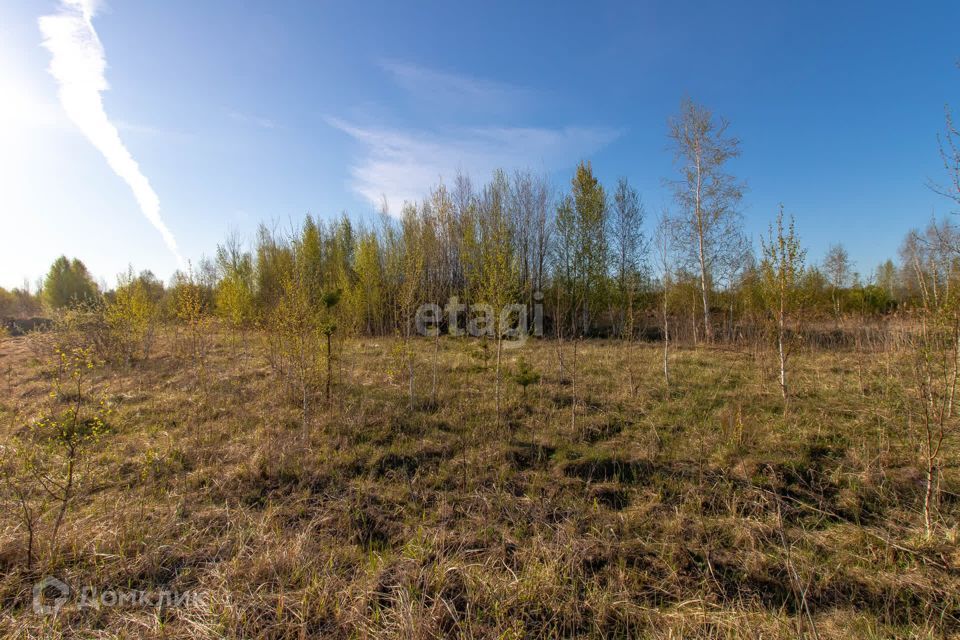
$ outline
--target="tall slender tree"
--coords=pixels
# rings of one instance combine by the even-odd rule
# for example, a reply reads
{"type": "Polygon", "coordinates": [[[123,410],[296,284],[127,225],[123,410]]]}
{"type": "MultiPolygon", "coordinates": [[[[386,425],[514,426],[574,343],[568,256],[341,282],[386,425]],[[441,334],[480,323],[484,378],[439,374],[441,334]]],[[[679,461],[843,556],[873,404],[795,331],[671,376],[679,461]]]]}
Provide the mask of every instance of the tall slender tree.
{"type": "Polygon", "coordinates": [[[636,189],[630,186],[626,178],[620,177],[614,195],[610,227],[611,249],[617,297],[620,305],[619,316],[615,326],[616,332],[622,336],[626,333],[632,336],[633,330],[633,315],[635,300],[640,284],[642,263],[647,249],[645,236],[642,230],[645,214],[643,203],[636,189]]]}
{"type": "Polygon", "coordinates": [[[842,244],[836,243],[829,248],[823,262],[823,268],[830,284],[835,317],[839,321],[842,312],[841,305],[841,291],[850,284],[852,268],[848,253],[842,244]]]}
{"type": "Polygon", "coordinates": [[[481,274],[479,301],[489,305],[493,312],[493,327],[496,343],[495,386],[495,402],[497,425],[501,424],[501,394],[503,341],[508,329],[509,318],[506,311],[508,305],[515,303],[516,262],[511,241],[512,234],[511,221],[505,209],[509,195],[506,175],[497,171],[491,184],[485,189],[480,203],[478,220],[482,242],[481,274]]]}
{"type": "Polygon", "coordinates": [[[669,363],[670,327],[669,303],[674,276],[673,269],[672,247],[670,243],[671,235],[669,213],[665,210],[658,222],[655,239],[657,266],[660,270],[661,288],[660,312],[662,325],[662,337],[663,349],[662,366],[665,384],[668,389],[670,385],[669,363]]]}
{"type": "Polygon", "coordinates": [[[408,375],[409,407],[412,411],[415,407],[415,359],[413,345],[414,321],[418,306],[423,302],[423,277],[425,258],[421,231],[416,206],[408,203],[404,209],[402,223],[402,233],[401,237],[402,255],[398,304],[402,318],[404,349],[408,375]]]}
{"type": "Polygon", "coordinates": [[[596,177],[589,162],[581,161],[571,182],[571,194],[576,245],[574,252],[574,285],[580,301],[579,333],[583,335],[589,331],[594,313],[601,307],[606,294],[609,247],[607,233],[608,202],[605,190],[596,177]]]}
{"type": "Polygon", "coordinates": [[[675,161],[681,177],[670,182],[678,207],[678,215],[675,221],[676,239],[679,245],[686,249],[699,277],[705,336],[709,342],[714,334],[710,313],[710,300],[715,268],[718,262],[739,243],[742,235],[738,207],[742,198],[743,186],[728,170],[728,163],[740,155],[740,143],[738,139],[727,134],[728,124],[724,119],[717,119],[709,109],[685,98],[678,115],[670,120],[668,135],[673,147],[675,161]]]}
{"type": "Polygon", "coordinates": [[[779,384],[785,407],[788,396],[787,365],[791,349],[788,334],[790,324],[796,321],[795,315],[799,304],[800,283],[803,277],[805,267],[804,263],[806,252],[801,246],[796,232],[793,217],[785,227],[783,206],[781,205],[775,224],[771,225],[766,239],[762,240],[763,259],[761,266],[766,297],[776,325],[777,349],[779,364],[779,384]]]}

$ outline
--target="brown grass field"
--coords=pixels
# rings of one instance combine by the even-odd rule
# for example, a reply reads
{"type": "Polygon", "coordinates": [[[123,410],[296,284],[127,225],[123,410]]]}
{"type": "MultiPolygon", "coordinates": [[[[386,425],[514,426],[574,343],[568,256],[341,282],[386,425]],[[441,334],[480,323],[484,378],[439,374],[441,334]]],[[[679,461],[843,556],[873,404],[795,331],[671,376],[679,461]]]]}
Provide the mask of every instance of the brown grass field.
{"type": "MultiPolygon", "coordinates": [[[[150,359],[130,366],[100,365],[93,370],[93,388],[111,407],[104,436],[86,454],[56,548],[39,532],[36,560],[28,569],[23,517],[8,493],[0,514],[0,632],[8,637],[187,638],[796,638],[960,637],[960,586],[958,441],[945,441],[935,533],[925,536],[922,513],[923,479],[918,426],[909,413],[910,376],[899,353],[822,352],[797,354],[793,362],[793,396],[785,413],[770,353],[717,348],[679,349],[671,354],[672,385],[664,384],[659,345],[586,340],[579,348],[577,380],[559,379],[556,341],[533,341],[504,353],[507,374],[521,355],[542,377],[525,391],[505,375],[502,421],[496,424],[492,348],[475,339],[443,338],[439,348],[436,401],[432,401],[434,341],[416,339],[415,407],[410,409],[402,343],[388,338],[338,342],[331,403],[319,385],[304,425],[301,405],[284,392],[266,357],[265,336],[217,334],[202,364],[183,355],[183,337],[167,331],[150,359]],[[201,593],[189,606],[66,606],[55,616],[36,615],[31,606],[33,584],[51,574],[73,587],[201,593]]],[[[35,335],[0,342],[0,442],[6,449],[36,421],[71,400],[51,394],[51,337],[35,335]]]]}

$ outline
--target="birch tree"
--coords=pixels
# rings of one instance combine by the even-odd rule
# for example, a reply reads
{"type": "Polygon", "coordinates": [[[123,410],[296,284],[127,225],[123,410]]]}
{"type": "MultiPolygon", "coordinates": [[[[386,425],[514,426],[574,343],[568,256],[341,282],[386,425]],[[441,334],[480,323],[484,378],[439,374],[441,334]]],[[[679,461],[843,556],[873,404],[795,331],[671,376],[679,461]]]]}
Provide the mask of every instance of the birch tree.
{"type": "Polygon", "coordinates": [[[565,325],[569,324],[569,330],[571,334],[575,333],[577,313],[582,304],[583,290],[579,285],[577,275],[577,227],[572,197],[566,195],[558,202],[555,221],[556,239],[554,246],[553,283],[556,291],[555,326],[558,340],[562,340],[565,325]]]}
{"type": "Polygon", "coordinates": [[[404,210],[401,241],[403,246],[401,281],[399,292],[399,306],[403,319],[403,334],[405,358],[408,372],[408,384],[409,406],[412,411],[415,407],[415,361],[412,343],[416,310],[421,300],[422,275],[424,268],[424,252],[415,205],[407,205],[404,210]]]}
{"type": "Polygon", "coordinates": [[[231,329],[235,338],[238,333],[242,335],[246,344],[246,330],[254,324],[255,318],[254,264],[251,255],[243,250],[237,235],[231,235],[224,244],[217,246],[216,263],[218,280],[215,292],[215,301],[217,312],[226,322],[231,329]]]}
{"type": "Polygon", "coordinates": [[[277,371],[285,381],[287,390],[292,398],[297,398],[301,411],[301,423],[305,433],[308,427],[310,412],[310,403],[318,378],[317,366],[320,358],[320,333],[319,316],[310,298],[310,288],[305,271],[298,258],[295,266],[281,277],[281,291],[268,325],[271,333],[277,337],[276,353],[277,371]]]}
{"type": "Polygon", "coordinates": [[[662,326],[662,337],[663,349],[662,366],[665,386],[669,388],[670,384],[669,361],[670,330],[669,315],[669,304],[673,281],[673,264],[671,247],[670,242],[671,232],[669,216],[665,211],[658,222],[655,238],[656,258],[661,275],[661,290],[660,311],[662,326]]]}
{"type": "Polygon", "coordinates": [[[947,222],[938,224],[932,220],[923,234],[915,230],[909,233],[901,249],[901,255],[911,274],[914,286],[919,290],[920,307],[917,311],[918,330],[911,335],[910,363],[913,374],[913,398],[907,424],[912,432],[914,422],[919,420],[920,430],[917,440],[925,477],[923,504],[924,527],[928,537],[933,534],[935,514],[939,500],[938,483],[945,439],[956,429],[954,406],[960,360],[960,302],[956,294],[956,230],[947,222]]]}
{"type": "Polygon", "coordinates": [[[838,243],[831,246],[824,259],[823,268],[830,284],[835,316],[838,322],[842,312],[840,298],[842,290],[849,285],[852,270],[849,256],[843,245],[838,243]]]}
{"type": "Polygon", "coordinates": [[[375,233],[365,232],[359,237],[354,266],[357,279],[351,292],[357,315],[357,326],[364,327],[367,334],[383,333],[385,329],[383,321],[384,285],[384,273],[379,239],[375,233]]]}
{"type": "Polygon", "coordinates": [[[673,147],[675,163],[680,174],[680,178],[669,182],[679,208],[675,224],[677,245],[686,250],[698,273],[705,334],[707,340],[712,341],[714,333],[710,315],[710,300],[716,263],[741,239],[739,208],[743,187],[734,176],[728,173],[728,163],[740,155],[740,143],[738,139],[727,134],[728,124],[724,119],[717,119],[709,109],[685,98],[678,115],[670,120],[668,136],[673,147]]]}
{"type": "Polygon", "coordinates": [[[930,187],[936,192],[953,201],[956,205],[960,205],[960,133],[953,119],[951,110],[948,106],[945,110],[945,127],[943,133],[938,136],[938,145],[941,158],[947,177],[947,184],[931,182],[930,187]]]}
{"type": "Polygon", "coordinates": [[[587,333],[593,320],[592,316],[603,300],[606,293],[609,248],[607,234],[607,224],[608,206],[606,192],[594,174],[590,162],[580,162],[571,183],[571,195],[573,204],[577,243],[574,260],[576,281],[582,301],[580,327],[581,335],[587,333]]]}
{"type": "Polygon", "coordinates": [[[481,268],[480,301],[489,305],[493,312],[493,327],[496,340],[495,389],[495,402],[497,425],[501,424],[501,396],[503,340],[507,332],[509,319],[506,312],[508,305],[514,303],[516,270],[515,258],[511,241],[511,223],[504,208],[508,194],[506,176],[497,171],[492,182],[484,191],[479,210],[479,233],[482,249],[481,268]]]}
{"type": "Polygon", "coordinates": [[[775,223],[770,226],[767,239],[762,240],[762,250],[763,258],[761,269],[767,302],[773,315],[776,328],[779,369],[779,384],[785,407],[788,396],[787,368],[791,347],[788,343],[789,323],[794,322],[799,300],[799,284],[802,279],[805,267],[804,263],[806,251],[801,248],[792,216],[785,227],[782,204],[775,223]]]}
{"type": "Polygon", "coordinates": [[[642,229],[645,213],[643,203],[636,189],[630,186],[626,178],[620,177],[614,194],[610,228],[610,233],[614,275],[620,307],[620,316],[615,328],[617,333],[622,337],[626,331],[628,337],[633,335],[633,320],[635,299],[639,288],[643,255],[646,250],[646,241],[642,229]]]}

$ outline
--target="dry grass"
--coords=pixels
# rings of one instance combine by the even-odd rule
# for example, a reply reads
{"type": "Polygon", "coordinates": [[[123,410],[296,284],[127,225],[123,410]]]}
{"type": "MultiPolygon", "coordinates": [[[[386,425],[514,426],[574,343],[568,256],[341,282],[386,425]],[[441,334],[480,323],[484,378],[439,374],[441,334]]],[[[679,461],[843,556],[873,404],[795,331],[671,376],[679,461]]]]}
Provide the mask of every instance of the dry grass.
{"type": "MultiPolygon", "coordinates": [[[[433,342],[422,343],[416,384],[422,404],[409,411],[401,352],[392,340],[347,341],[342,347],[331,407],[318,395],[304,431],[298,404],[285,398],[266,359],[261,335],[244,343],[220,335],[207,358],[203,385],[171,335],[165,335],[155,358],[130,368],[102,367],[95,382],[114,405],[109,431],[85,466],[84,489],[67,516],[60,554],[45,553],[34,571],[26,571],[23,528],[13,502],[0,510],[0,630],[10,637],[397,637],[791,638],[816,631],[820,638],[956,636],[960,631],[960,555],[956,543],[959,491],[957,441],[947,442],[937,536],[924,539],[916,442],[904,414],[905,393],[897,354],[816,353],[797,356],[791,409],[784,415],[769,357],[721,349],[680,350],[672,356],[673,387],[664,388],[657,346],[588,341],[581,348],[576,427],[571,427],[570,383],[559,379],[555,343],[538,341],[506,353],[509,367],[521,354],[543,377],[524,396],[508,381],[503,426],[495,427],[492,363],[477,340],[441,340],[438,403],[429,405],[433,342]],[[57,617],[36,616],[31,610],[31,587],[43,574],[102,589],[191,590],[205,595],[197,607],[65,607],[57,617]]],[[[40,337],[6,338],[0,346],[0,443],[49,410],[49,382],[40,337]]]]}

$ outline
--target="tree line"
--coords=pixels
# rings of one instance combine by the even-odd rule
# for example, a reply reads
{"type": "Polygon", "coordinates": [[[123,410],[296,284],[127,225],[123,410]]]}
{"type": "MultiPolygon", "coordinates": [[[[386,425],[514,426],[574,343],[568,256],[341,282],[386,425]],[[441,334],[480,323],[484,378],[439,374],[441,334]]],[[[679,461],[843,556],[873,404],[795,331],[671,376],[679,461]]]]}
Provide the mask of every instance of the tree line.
{"type": "MultiPolygon", "coordinates": [[[[747,344],[771,356],[785,414],[791,402],[793,354],[813,335],[828,336],[825,346],[853,346],[859,361],[875,346],[895,355],[909,430],[916,434],[924,476],[924,516],[927,533],[933,530],[944,441],[955,426],[960,375],[960,228],[951,219],[935,220],[906,233],[896,262],[889,258],[868,275],[859,274],[842,244],[831,246],[820,264],[810,263],[796,219],[781,205],[757,247],[745,236],[740,209],[744,185],[729,169],[741,150],[727,123],[702,106],[687,100],[669,126],[677,173],[666,182],[675,195],[672,209],[658,213],[651,235],[643,232],[649,217],[639,192],[623,177],[611,187],[601,183],[589,162],[579,162],[566,189],[555,194],[544,176],[528,171],[496,171],[488,182],[476,187],[468,176],[458,175],[450,186],[438,183],[420,203],[407,203],[396,219],[383,210],[377,224],[362,225],[345,216],[327,222],[308,216],[284,231],[262,225],[249,247],[233,235],[218,246],[214,255],[162,282],[149,272],[126,271],[111,290],[97,285],[80,259],[57,258],[36,294],[25,288],[0,292],[0,316],[50,315],[56,323],[60,372],[99,361],[128,365],[149,359],[159,329],[172,328],[172,349],[191,367],[202,402],[209,388],[208,359],[215,331],[227,333],[242,367],[252,352],[264,353],[284,395],[299,406],[304,429],[309,426],[321,390],[330,405],[336,363],[343,355],[342,335],[395,336],[390,366],[399,366],[407,380],[409,410],[437,406],[440,333],[457,334],[462,327],[439,323],[419,332],[423,307],[448,304],[541,311],[546,335],[555,338],[558,380],[568,388],[571,432],[577,429],[581,339],[593,336],[662,341],[664,386],[671,387],[670,350],[673,342],[747,344]],[[883,339],[873,346],[860,341],[875,327],[883,339]],[[433,371],[429,394],[414,382],[433,371]],[[417,332],[432,338],[432,350],[412,340],[417,332]]],[[[950,182],[933,188],[960,205],[960,138],[949,116],[939,148],[950,182]]],[[[502,350],[512,316],[500,314],[487,321],[485,335],[497,341],[493,388],[497,426],[501,424],[502,350]]],[[[507,374],[525,388],[541,375],[521,361],[507,374]]],[[[492,358],[485,340],[481,345],[485,360],[492,358]]]]}
{"type": "MultiPolygon", "coordinates": [[[[36,315],[81,301],[150,308],[140,313],[175,320],[184,288],[196,292],[198,312],[218,317],[236,328],[268,327],[280,311],[292,314],[298,295],[307,314],[334,316],[342,332],[357,335],[408,335],[418,306],[428,303],[487,303],[499,308],[506,304],[541,305],[549,334],[566,338],[593,336],[660,337],[672,327],[673,337],[694,342],[741,339],[772,326],[788,330],[787,307],[808,320],[840,322],[851,315],[874,318],[922,306],[927,296],[951,296],[960,237],[953,222],[932,220],[926,228],[908,233],[898,263],[889,259],[869,274],[858,273],[842,244],[831,247],[821,265],[806,264],[795,222],[787,222],[795,248],[767,246],[784,239],[771,237],[756,248],[744,233],[740,208],[744,190],[742,181],[730,172],[730,162],[741,153],[740,141],[729,133],[729,123],[688,99],[667,127],[675,161],[675,175],[664,181],[673,193],[673,206],[652,220],[638,191],[623,177],[613,185],[602,185],[589,162],[580,162],[566,188],[556,194],[545,176],[529,171],[495,171],[488,182],[476,186],[468,175],[457,175],[451,184],[438,183],[420,203],[407,203],[395,218],[384,207],[377,224],[361,224],[345,216],[327,222],[310,216],[284,230],[262,224],[249,247],[232,235],[214,253],[164,284],[148,272],[122,274],[114,288],[102,292],[80,260],[56,259],[37,294],[26,289],[0,290],[0,316],[36,315]],[[336,311],[323,300],[336,295],[336,311]]],[[[940,148],[953,182],[956,174],[956,134],[950,121],[940,148]]],[[[773,223],[783,233],[783,210],[773,223]]]]}

